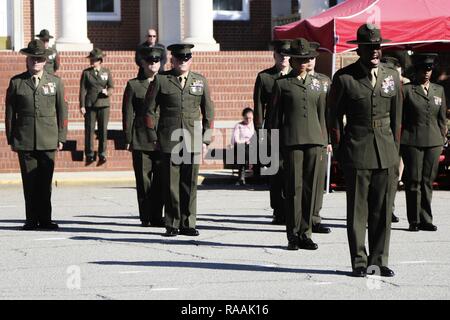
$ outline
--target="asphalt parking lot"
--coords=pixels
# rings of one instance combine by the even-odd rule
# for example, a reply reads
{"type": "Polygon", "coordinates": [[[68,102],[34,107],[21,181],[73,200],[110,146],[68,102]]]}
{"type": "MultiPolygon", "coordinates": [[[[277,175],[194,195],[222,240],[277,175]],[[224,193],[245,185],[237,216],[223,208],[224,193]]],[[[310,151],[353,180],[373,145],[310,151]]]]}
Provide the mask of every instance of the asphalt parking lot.
{"type": "Polygon", "coordinates": [[[20,230],[24,217],[23,191],[19,185],[0,186],[0,248],[2,256],[0,270],[0,299],[195,299],[287,299],[450,299],[450,217],[448,213],[450,191],[435,191],[433,198],[434,217],[439,231],[413,233],[406,231],[407,227],[404,193],[399,191],[396,201],[396,212],[401,220],[392,227],[390,266],[397,274],[395,278],[352,278],[345,225],[345,192],[336,192],[326,195],[322,212],[323,222],[332,228],[331,234],[313,236],[320,248],[316,251],[287,251],[284,227],[272,225],[268,191],[263,185],[238,187],[228,184],[199,186],[198,199],[198,228],[201,234],[195,238],[180,236],[173,238],[162,238],[163,228],[141,228],[137,216],[137,204],[135,190],[130,184],[59,186],[53,190],[54,218],[61,228],[58,232],[33,231],[27,232],[20,230]]]}

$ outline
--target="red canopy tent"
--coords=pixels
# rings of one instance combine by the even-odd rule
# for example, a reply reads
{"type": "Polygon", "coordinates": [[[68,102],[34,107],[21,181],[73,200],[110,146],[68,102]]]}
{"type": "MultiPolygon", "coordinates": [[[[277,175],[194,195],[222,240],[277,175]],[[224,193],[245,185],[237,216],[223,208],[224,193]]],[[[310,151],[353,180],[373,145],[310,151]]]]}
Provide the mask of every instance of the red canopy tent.
{"type": "Polygon", "coordinates": [[[393,41],[382,46],[405,46],[409,48],[429,50],[450,50],[450,0],[348,0],[314,17],[274,28],[274,39],[290,39],[303,37],[311,41],[316,41],[321,44],[321,48],[333,53],[339,53],[352,50],[356,47],[345,42],[356,38],[356,30],[361,24],[369,22],[381,27],[382,37],[393,41]],[[432,44],[432,48],[426,44],[432,44]]]}

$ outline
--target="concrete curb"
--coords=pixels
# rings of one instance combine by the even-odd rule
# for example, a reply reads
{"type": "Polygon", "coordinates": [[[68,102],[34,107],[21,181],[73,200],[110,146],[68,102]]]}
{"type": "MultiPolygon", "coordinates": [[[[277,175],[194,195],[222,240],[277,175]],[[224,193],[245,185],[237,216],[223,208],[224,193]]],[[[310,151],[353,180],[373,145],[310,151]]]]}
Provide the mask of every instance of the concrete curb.
{"type": "MultiPolygon", "coordinates": [[[[69,186],[116,185],[135,187],[135,181],[134,172],[130,171],[126,171],[122,172],[55,172],[53,180],[54,187],[69,186]]],[[[212,171],[200,172],[198,178],[198,185],[231,184],[237,179],[233,175],[231,170],[218,170],[216,171],[212,171]]],[[[0,187],[13,187],[22,186],[22,181],[20,173],[14,173],[12,174],[0,174],[0,187]]]]}

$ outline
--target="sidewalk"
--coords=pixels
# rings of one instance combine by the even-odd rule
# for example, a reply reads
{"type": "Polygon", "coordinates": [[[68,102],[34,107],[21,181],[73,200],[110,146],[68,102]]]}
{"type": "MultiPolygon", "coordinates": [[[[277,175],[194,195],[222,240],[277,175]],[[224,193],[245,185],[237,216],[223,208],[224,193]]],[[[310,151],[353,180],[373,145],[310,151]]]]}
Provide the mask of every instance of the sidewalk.
{"type": "MultiPolygon", "coordinates": [[[[91,172],[55,172],[54,175],[53,182],[55,186],[72,186],[95,185],[125,185],[134,186],[135,182],[134,171],[109,171],[91,172]]],[[[236,175],[233,176],[232,170],[225,169],[221,170],[210,170],[200,171],[198,178],[198,184],[201,185],[224,184],[233,184],[237,179],[236,175]]],[[[19,173],[9,173],[5,174],[0,174],[0,187],[5,186],[15,186],[22,185],[21,174],[19,173]]]]}

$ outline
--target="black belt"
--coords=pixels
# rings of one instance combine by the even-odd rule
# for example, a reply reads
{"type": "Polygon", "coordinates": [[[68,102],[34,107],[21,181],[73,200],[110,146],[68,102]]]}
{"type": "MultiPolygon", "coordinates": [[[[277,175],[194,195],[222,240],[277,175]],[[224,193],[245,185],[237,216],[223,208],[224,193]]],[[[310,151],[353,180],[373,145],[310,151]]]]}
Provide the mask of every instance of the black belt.
{"type": "Polygon", "coordinates": [[[380,119],[374,119],[368,122],[366,121],[360,121],[362,122],[354,121],[349,121],[350,126],[351,125],[358,126],[362,126],[375,128],[379,128],[387,126],[391,125],[390,124],[390,118],[384,118],[380,119]]]}

